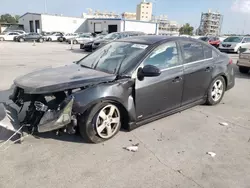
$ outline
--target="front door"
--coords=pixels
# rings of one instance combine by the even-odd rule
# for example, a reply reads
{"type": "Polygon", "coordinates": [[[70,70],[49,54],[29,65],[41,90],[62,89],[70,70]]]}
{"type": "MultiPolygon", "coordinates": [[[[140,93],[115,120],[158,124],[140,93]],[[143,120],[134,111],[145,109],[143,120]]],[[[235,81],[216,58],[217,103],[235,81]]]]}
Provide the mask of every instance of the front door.
{"type": "Polygon", "coordinates": [[[156,77],[144,77],[143,80],[136,78],[135,89],[135,94],[136,112],[138,120],[142,120],[151,116],[155,115],[164,111],[168,111],[178,107],[180,107],[182,97],[183,83],[183,67],[179,51],[177,47],[176,42],[168,42],[159,46],[153,50],[150,54],[143,62],[140,66],[141,67],[149,64],[157,67],[161,70],[161,74],[156,77]]]}
{"type": "Polygon", "coordinates": [[[190,41],[186,40],[188,41],[180,41],[180,45],[183,53],[184,65],[184,83],[183,94],[182,105],[185,105],[196,101],[203,98],[206,94],[209,86],[212,80],[212,73],[214,66],[213,62],[214,62],[213,56],[213,52],[212,47],[206,45],[199,42],[190,41]]]}

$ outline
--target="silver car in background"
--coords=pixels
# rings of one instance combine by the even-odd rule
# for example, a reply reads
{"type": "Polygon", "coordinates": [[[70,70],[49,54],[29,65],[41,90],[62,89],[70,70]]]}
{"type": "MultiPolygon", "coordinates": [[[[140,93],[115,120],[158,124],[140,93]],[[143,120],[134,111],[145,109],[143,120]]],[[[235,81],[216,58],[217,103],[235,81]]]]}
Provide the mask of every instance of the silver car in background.
{"type": "Polygon", "coordinates": [[[240,53],[240,49],[242,45],[246,43],[250,43],[250,37],[236,36],[232,36],[227,38],[222,42],[221,42],[219,46],[219,50],[222,52],[227,52],[240,53]]]}

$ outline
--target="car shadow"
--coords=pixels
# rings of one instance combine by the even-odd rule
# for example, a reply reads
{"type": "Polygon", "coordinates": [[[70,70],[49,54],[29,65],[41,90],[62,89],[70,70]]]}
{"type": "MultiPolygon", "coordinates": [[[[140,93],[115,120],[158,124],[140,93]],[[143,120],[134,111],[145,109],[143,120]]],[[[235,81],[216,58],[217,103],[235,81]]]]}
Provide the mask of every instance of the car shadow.
{"type": "Polygon", "coordinates": [[[67,51],[71,51],[73,53],[79,53],[85,55],[86,55],[89,53],[84,51],[86,50],[80,49],[78,46],[78,50],[75,46],[71,49],[72,48],[67,49],[67,51]]]}

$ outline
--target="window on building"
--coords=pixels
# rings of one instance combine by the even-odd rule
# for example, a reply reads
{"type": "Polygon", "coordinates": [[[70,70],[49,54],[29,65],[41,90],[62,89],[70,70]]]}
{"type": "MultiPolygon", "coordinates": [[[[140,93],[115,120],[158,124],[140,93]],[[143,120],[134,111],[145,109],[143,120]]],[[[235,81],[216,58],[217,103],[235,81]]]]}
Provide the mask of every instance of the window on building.
{"type": "Polygon", "coordinates": [[[181,63],[180,58],[179,60],[179,55],[176,43],[174,42],[169,42],[164,44],[163,44],[158,47],[152,52],[151,53],[147,59],[143,62],[144,66],[147,65],[153,65],[157,67],[162,70],[168,68],[169,68],[180,65],[181,63]]]}
{"type": "Polygon", "coordinates": [[[182,48],[184,53],[184,57],[185,63],[188,63],[198,61],[205,59],[204,56],[203,46],[199,43],[198,42],[186,41],[181,41],[180,44],[182,48]]]}

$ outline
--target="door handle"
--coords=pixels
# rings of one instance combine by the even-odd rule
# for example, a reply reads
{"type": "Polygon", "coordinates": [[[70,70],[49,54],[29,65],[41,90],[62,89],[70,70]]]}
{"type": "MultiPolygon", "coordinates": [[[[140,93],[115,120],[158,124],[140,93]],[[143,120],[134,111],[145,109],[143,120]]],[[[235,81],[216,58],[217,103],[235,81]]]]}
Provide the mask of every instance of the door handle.
{"type": "Polygon", "coordinates": [[[208,72],[210,72],[212,69],[212,67],[206,67],[205,71],[208,72]]]}
{"type": "Polygon", "coordinates": [[[178,76],[176,77],[171,81],[174,83],[180,82],[182,79],[183,78],[178,76]]]}

